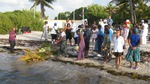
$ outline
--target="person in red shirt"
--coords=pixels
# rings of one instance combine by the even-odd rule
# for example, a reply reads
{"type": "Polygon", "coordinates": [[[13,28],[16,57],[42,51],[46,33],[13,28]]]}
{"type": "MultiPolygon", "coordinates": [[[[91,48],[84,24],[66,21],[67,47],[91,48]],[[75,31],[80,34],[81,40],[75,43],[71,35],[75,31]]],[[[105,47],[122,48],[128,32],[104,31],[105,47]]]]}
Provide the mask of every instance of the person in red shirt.
{"type": "Polygon", "coordinates": [[[16,29],[17,28],[13,27],[9,34],[9,37],[10,49],[11,52],[14,53],[14,48],[16,44],[15,40],[16,38],[16,29]]]}

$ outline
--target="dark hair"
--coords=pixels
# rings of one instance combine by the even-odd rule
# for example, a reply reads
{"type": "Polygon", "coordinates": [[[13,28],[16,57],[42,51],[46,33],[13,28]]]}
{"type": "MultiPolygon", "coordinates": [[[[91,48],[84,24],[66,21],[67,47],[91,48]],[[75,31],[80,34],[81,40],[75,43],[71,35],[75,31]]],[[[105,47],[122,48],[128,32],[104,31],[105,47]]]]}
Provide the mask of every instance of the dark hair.
{"type": "Polygon", "coordinates": [[[67,27],[71,25],[69,24],[68,22],[67,27]]]}
{"type": "Polygon", "coordinates": [[[110,33],[108,28],[104,28],[106,29],[103,31],[107,31],[107,33],[105,32],[107,34],[111,34],[110,33]]]}
{"type": "Polygon", "coordinates": [[[100,30],[102,26],[100,25],[98,25],[98,29],[100,30]]]}
{"type": "Polygon", "coordinates": [[[45,24],[48,24],[48,21],[45,21],[45,24]]]}

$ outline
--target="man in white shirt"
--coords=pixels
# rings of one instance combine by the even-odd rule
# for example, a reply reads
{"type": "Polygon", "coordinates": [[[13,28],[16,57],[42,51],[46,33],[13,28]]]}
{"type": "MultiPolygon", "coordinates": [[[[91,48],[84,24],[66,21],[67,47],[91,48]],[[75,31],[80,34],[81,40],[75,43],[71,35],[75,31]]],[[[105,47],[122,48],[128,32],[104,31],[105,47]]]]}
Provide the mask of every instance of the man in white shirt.
{"type": "Polygon", "coordinates": [[[60,46],[60,53],[64,56],[68,55],[67,54],[66,47],[66,36],[65,32],[61,29],[59,30],[60,32],[60,36],[58,40],[56,41],[58,45],[59,42],[60,46]]]}
{"type": "Polygon", "coordinates": [[[109,25],[107,24],[107,20],[105,19],[103,24],[100,26],[102,26],[101,30],[104,34],[105,25],[109,25]]]}
{"type": "Polygon", "coordinates": [[[53,44],[57,37],[57,32],[56,32],[58,28],[57,23],[54,23],[54,26],[53,26],[51,31],[52,43],[53,44]]]}

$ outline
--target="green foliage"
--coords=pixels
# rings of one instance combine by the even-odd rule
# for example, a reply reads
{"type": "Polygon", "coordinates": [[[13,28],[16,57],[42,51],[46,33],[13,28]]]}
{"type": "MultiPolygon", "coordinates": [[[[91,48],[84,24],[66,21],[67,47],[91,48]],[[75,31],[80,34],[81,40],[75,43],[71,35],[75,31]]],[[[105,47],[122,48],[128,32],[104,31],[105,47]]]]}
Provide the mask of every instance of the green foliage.
{"type": "Polygon", "coordinates": [[[34,11],[32,10],[25,10],[19,11],[21,10],[16,10],[12,12],[10,12],[0,13],[0,34],[8,34],[12,27],[16,27],[17,29],[18,30],[23,28],[21,27],[30,27],[31,30],[35,30],[37,31],[42,30],[43,22],[44,21],[40,20],[41,16],[39,12],[36,12],[35,15],[35,19],[34,16],[34,11]]]}
{"type": "Polygon", "coordinates": [[[92,24],[95,20],[96,21],[98,22],[99,18],[102,18],[103,19],[108,17],[110,15],[106,12],[105,7],[102,6],[97,4],[93,4],[89,6],[88,5],[88,10],[85,14],[87,15],[88,21],[88,22],[92,24]]]}
{"type": "Polygon", "coordinates": [[[34,6],[40,5],[41,9],[41,13],[42,19],[43,19],[47,18],[45,16],[45,6],[52,9],[54,8],[49,4],[51,4],[56,0],[31,0],[29,1],[34,1],[34,3],[32,7],[30,8],[36,7],[34,6]]]}
{"type": "MultiPolygon", "coordinates": [[[[88,19],[89,26],[90,25],[95,21],[99,22],[98,21],[100,17],[101,18],[103,19],[108,17],[109,15],[109,13],[104,9],[106,8],[102,6],[97,4],[93,4],[87,7],[84,7],[84,15],[85,19],[88,19]]],[[[64,19],[62,20],[69,19],[73,19],[73,13],[74,11],[70,13],[67,12],[63,12],[58,14],[59,18],[60,19],[64,19]],[[69,16],[66,15],[67,13],[68,15],[69,16]]],[[[83,8],[83,7],[80,8],[75,10],[75,19],[78,20],[82,20],[83,16],[82,18],[83,12],[82,14],[83,8]]],[[[54,18],[57,19],[57,17],[54,18]]]]}

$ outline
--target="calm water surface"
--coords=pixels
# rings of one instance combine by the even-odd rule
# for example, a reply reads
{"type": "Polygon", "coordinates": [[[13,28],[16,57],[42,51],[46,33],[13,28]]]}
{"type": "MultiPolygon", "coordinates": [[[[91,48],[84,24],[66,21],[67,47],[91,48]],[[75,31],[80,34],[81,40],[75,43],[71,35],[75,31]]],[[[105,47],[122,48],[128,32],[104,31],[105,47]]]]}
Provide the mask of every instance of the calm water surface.
{"type": "Polygon", "coordinates": [[[4,53],[0,53],[0,84],[150,84],[150,81],[136,80],[128,78],[130,77],[122,76],[114,76],[104,71],[98,69],[90,68],[85,68],[80,66],[68,64],[61,63],[59,62],[55,62],[48,60],[49,61],[40,62],[32,64],[27,64],[29,65],[17,61],[17,58],[20,57],[21,52],[19,52],[15,54],[9,54],[6,52],[2,52],[4,53]]]}

